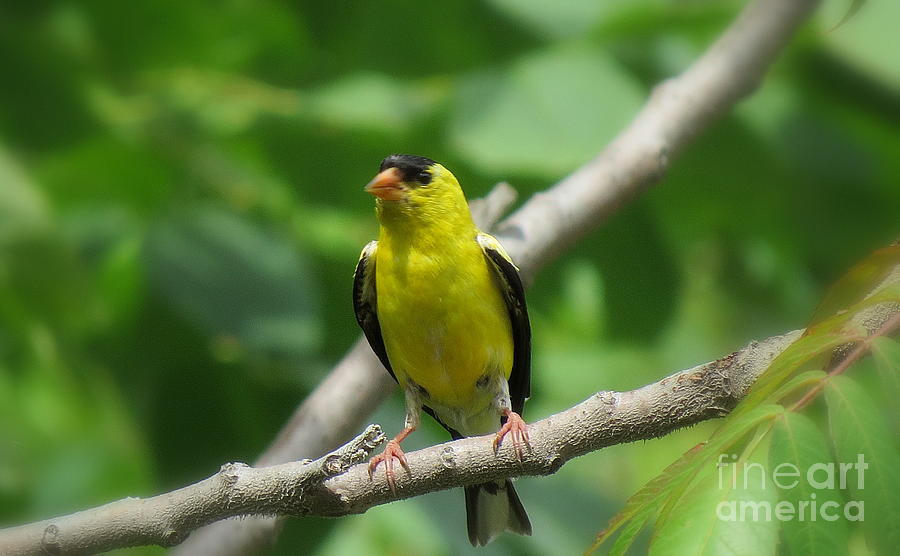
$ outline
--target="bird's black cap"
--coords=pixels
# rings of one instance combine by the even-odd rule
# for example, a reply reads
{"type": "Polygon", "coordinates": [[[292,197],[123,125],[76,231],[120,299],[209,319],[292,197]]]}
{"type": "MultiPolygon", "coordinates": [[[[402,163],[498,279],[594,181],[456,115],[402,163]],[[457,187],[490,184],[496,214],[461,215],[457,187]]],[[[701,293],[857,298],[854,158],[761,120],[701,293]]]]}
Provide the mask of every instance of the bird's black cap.
{"type": "Polygon", "coordinates": [[[404,181],[411,182],[423,171],[429,167],[435,164],[435,161],[426,157],[404,154],[392,154],[383,160],[380,167],[380,172],[390,168],[397,168],[402,174],[404,181]]]}

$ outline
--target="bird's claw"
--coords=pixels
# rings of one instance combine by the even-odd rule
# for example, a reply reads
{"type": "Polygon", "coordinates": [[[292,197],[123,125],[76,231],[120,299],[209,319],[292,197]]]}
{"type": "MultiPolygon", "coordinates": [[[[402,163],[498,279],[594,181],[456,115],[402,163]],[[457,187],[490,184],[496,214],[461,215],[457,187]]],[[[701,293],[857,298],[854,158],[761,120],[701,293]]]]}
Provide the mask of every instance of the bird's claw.
{"type": "Polygon", "coordinates": [[[368,472],[371,481],[373,474],[381,462],[385,462],[385,474],[388,485],[392,493],[396,491],[396,485],[394,469],[394,460],[397,460],[404,469],[409,473],[410,469],[405,454],[401,448],[399,442],[395,440],[390,440],[382,453],[372,457],[369,463],[368,472]]]}
{"type": "Polygon", "coordinates": [[[520,461],[523,457],[523,445],[529,449],[531,449],[528,432],[528,427],[524,420],[515,412],[509,411],[506,413],[507,421],[501,426],[494,439],[493,444],[495,452],[498,451],[503,439],[507,434],[511,434],[513,445],[516,455],[520,461]]]}

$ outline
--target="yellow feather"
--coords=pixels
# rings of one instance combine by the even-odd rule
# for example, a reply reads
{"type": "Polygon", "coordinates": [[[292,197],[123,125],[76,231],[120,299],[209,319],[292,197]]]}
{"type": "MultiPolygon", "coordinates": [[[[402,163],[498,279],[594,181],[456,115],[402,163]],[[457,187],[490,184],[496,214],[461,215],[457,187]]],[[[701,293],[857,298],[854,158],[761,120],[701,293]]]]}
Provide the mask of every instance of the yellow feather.
{"type": "MultiPolygon", "coordinates": [[[[496,441],[515,429],[512,442],[521,441],[525,426],[518,414],[530,389],[530,330],[522,287],[513,263],[495,238],[477,231],[456,178],[444,167],[427,158],[408,155],[391,155],[382,162],[380,171],[365,188],[377,197],[376,209],[381,226],[378,241],[371,242],[363,249],[355,276],[353,294],[357,318],[377,356],[405,389],[407,408],[406,426],[369,465],[370,473],[383,461],[391,489],[395,476],[390,465],[397,460],[404,463],[400,442],[419,425],[419,413],[423,407],[454,433],[469,436],[497,431],[496,441]],[[506,416],[507,422],[500,428],[500,415],[506,416]]],[[[509,480],[469,486],[465,490],[468,536],[473,546],[485,545],[505,530],[530,536],[531,523],[509,480]]]]}
{"type": "MultiPolygon", "coordinates": [[[[476,241],[477,231],[456,178],[442,166],[434,165],[432,182],[426,186],[410,189],[403,201],[378,202],[378,214],[381,225],[377,254],[376,273],[379,318],[387,352],[398,381],[404,385],[409,377],[428,392],[429,400],[435,405],[462,410],[465,415],[484,411],[492,400],[488,391],[476,388],[476,381],[487,374],[509,377],[513,359],[513,340],[507,309],[481,248],[476,241]]],[[[495,413],[491,425],[496,430],[495,413]]]]}

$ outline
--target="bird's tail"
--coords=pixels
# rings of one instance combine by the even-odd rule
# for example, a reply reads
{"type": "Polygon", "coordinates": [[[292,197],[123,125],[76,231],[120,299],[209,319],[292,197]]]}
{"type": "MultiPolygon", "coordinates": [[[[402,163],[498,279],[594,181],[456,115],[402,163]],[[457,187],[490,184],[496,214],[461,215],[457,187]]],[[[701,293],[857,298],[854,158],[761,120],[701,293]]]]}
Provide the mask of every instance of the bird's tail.
{"type": "Polygon", "coordinates": [[[528,516],[510,480],[491,482],[465,487],[468,535],[472,546],[485,546],[501,533],[507,530],[523,535],[532,535],[532,529],[528,516]]]}

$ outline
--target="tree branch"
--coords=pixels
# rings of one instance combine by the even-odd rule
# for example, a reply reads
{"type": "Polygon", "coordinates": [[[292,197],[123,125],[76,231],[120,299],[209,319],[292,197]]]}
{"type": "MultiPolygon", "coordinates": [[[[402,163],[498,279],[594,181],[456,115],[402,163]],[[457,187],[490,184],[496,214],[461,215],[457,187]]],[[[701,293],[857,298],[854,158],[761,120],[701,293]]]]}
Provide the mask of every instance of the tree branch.
{"type": "MultiPolygon", "coordinates": [[[[305,515],[334,517],[363,512],[374,506],[439,490],[519,476],[552,474],[573,458],[613,445],[659,437],[698,422],[727,415],[748,393],[755,382],[777,357],[804,334],[805,330],[796,330],[749,344],[740,350],[713,361],[674,373],[656,382],[628,392],[600,391],[576,406],[529,425],[530,449],[519,459],[509,442],[496,454],[493,449],[494,435],[467,438],[442,444],[406,454],[410,471],[397,477],[395,493],[391,491],[383,473],[370,478],[366,466],[360,465],[326,481],[307,500],[315,511],[305,515]]],[[[894,333],[900,324],[900,302],[882,302],[862,310],[851,319],[853,325],[863,330],[868,339],[894,333]]],[[[871,341],[858,341],[835,347],[830,354],[835,366],[830,375],[840,374],[871,349],[871,341]]],[[[899,264],[867,297],[900,283],[899,264]]]]}
{"type": "MultiPolygon", "coordinates": [[[[374,506],[435,491],[517,476],[553,474],[571,459],[607,446],[662,436],[682,427],[727,414],[741,400],[772,361],[804,333],[801,329],[749,344],[720,359],[672,374],[657,382],[626,392],[600,391],[574,407],[529,425],[530,447],[519,460],[509,442],[494,453],[492,435],[461,439],[406,454],[410,472],[400,474],[393,492],[382,472],[370,477],[365,460],[384,437],[379,426],[371,424],[363,434],[330,455],[313,462],[305,461],[255,468],[238,463],[225,464],[216,475],[173,492],[148,499],[130,498],[67,516],[0,531],[2,555],[81,554],[143,544],[177,545],[195,527],[228,517],[251,515],[308,516],[336,517],[363,512],[374,506]]],[[[853,319],[870,336],[883,333],[900,322],[900,304],[885,302],[869,308],[853,319]]],[[[900,273],[894,272],[875,292],[900,281],[900,273]]],[[[835,358],[847,356],[847,345],[832,350],[835,358]]],[[[858,359],[860,347],[849,356],[858,359]]]]}
{"type": "Polygon", "coordinates": [[[395,494],[391,492],[382,473],[369,480],[366,466],[356,466],[343,475],[327,481],[312,494],[314,515],[333,517],[363,512],[374,506],[439,490],[523,475],[545,475],[554,473],[571,459],[612,445],[659,437],[686,426],[727,414],[744,396],[753,382],[768,366],[771,361],[801,335],[799,330],[750,344],[742,349],[715,361],[675,373],[659,381],[628,392],[600,391],[573,407],[529,425],[530,448],[518,459],[510,443],[504,444],[497,454],[493,450],[493,435],[467,438],[407,453],[410,473],[402,473],[397,477],[395,494]]]}
{"type": "MultiPolygon", "coordinates": [[[[683,74],[658,86],[645,106],[632,123],[600,155],[550,189],[535,196],[497,228],[497,235],[519,266],[527,283],[545,264],[644,190],[660,181],[672,159],[697,135],[758,85],[768,68],[798,27],[820,2],[816,0],[757,0],[750,4],[710,49],[683,74]]],[[[363,339],[359,341],[308,398],[301,404],[268,449],[257,459],[257,465],[270,465],[325,453],[359,430],[368,415],[394,387],[363,339]]],[[[185,554],[247,554],[272,544],[278,525],[276,518],[254,518],[213,524],[194,533],[179,549],[185,554]]],[[[596,397],[621,403],[643,399],[642,389],[615,399],[596,397]]],[[[356,511],[365,504],[355,500],[348,505],[356,511]]],[[[490,461],[495,470],[505,459],[490,461]]],[[[402,490],[404,496],[415,495],[416,490],[402,490]]],[[[462,447],[479,439],[459,441],[462,447]]],[[[463,460],[451,458],[459,469],[463,460]]],[[[680,384],[690,383],[690,379],[682,378],[680,384]]],[[[373,487],[384,486],[376,480],[373,487]]],[[[457,443],[449,444],[455,452],[457,443]]]]}
{"type": "Polygon", "coordinates": [[[227,463],[213,476],[189,486],[147,499],[127,498],[102,506],[61,517],[12,528],[0,530],[0,555],[9,556],[60,554],[91,554],[124,547],[148,545],[173,546],[183,541],[191,531],[203,525],[229,517],[243,515],[298,515],[307,513],[309,493],[316,491],[327,478],[344,472],[354,464],[367,460],[372,451],[385,440],[379,425],[370,425],[361,435],[334,452],[315,461],[305,460],[256,469],[241,463],[227,463]]]}

